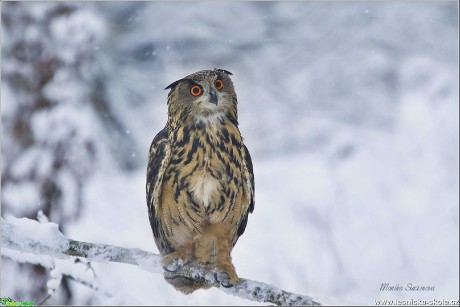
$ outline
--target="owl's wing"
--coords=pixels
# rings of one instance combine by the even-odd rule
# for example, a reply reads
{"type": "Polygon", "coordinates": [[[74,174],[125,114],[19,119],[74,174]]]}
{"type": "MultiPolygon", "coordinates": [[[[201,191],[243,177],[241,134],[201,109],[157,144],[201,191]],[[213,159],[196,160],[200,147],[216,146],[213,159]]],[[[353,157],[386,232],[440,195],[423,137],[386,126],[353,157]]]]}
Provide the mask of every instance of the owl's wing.
{"type": "MultiPolygon", "coordinates": [[[[237,238],[243,234],[246,228],[249,213],[253,213],[255,203],[254,196],[255,191],[254,178],[253,167],[251,157],[247,148],[244,144],[243,147],[243,172],[245,180],[244,185],[245,190],[248,194],[248,202],[246,212],[244,213],[237,230],[237,238]]],[[[235,240],[234,244],[237,242],[235,240]]]]}
{"type": "Polygon", "coordinates": [[[169,163],[171,150],[169,141],[168,140],[168,133],[166,128],[164,128],[154,138],[150,147],[149,154],[147,172],[146,193],[150,224],[158,247],[161,253],[170,253],[171,248],[165,239],[165,237],[159,216],[157,216],[159,201],[161,194],[164,173],[165,173],[169,163]]]}

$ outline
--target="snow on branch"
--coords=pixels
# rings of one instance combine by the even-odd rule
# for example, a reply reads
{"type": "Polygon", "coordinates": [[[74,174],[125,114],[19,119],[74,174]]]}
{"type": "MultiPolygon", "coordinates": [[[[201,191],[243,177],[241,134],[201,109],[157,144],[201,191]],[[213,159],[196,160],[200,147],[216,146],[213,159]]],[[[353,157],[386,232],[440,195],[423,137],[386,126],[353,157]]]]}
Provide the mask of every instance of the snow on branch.
{"type": "MultiPolygon", "coordinates": [[[[60,259],[71,259],[77,257],[82,257],[94,262],[116,262],[136,265],[141,269],[160,274],[164,272],[160,264],[161,256],[139,249],[125,248],[104,244],[100,244],[77,241],[66,238],[59,230],[56,223],[41,223],[37,221],[25,218],[15,218],[10,216],[5,219],[1,218],[2,230],[2,255],[19,262],[27,262],[41,265],[50,268],[49,261],[42,260],[50,257],[60,259]]],[[[173,274],[203,281],[229,294],[253,301],[272,303],[278,305],[320,305],[309,296],[292,293],[282,290],[272,285],[242,278],[240,284],[230,288],[226,288],[215,282],[211,275],[194,267],[185,266],[173,274]]],[[[72,276],[70,271],[66,275],[72,276]]]]}

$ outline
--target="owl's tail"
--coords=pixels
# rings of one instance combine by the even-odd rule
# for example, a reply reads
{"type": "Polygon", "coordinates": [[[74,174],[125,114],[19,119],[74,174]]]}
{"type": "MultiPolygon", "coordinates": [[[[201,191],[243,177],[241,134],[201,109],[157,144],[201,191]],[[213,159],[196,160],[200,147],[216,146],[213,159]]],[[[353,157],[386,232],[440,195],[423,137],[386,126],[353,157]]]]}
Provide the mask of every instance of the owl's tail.
{"type": "Polygon", "coordinates": [[[175,275],[171,273],[165,271],[164,275],[164,279],[170,284],[177,290],[185,294],[189,294],[199,289],[210,289],[208,288],[212,287],[204,282],[197,281],[186,277],[175,275]]]}

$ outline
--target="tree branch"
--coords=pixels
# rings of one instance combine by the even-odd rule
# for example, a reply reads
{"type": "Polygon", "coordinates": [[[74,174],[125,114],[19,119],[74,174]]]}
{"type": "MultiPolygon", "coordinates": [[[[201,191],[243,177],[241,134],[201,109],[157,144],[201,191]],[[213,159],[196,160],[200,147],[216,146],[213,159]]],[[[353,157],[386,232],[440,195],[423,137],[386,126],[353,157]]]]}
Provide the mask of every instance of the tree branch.
{"type": "MultiPolygon", "coordinates": [[[[57,223],[47,223],[41,224],[37,221],[25,218],[20,219],[9,216],[6,221],[1,217],[2,231],[2,248],[40,255],[45,255],[60,259],[69,259],[75,257],[82,257],[94,262],[116,262],[136,265],[140,268],[155,273],[164,273],[160,263],[162,256],[139,249],[125,248],[110,245],[84,242],[68,239],[59,231],[57,223]]],[[[268,284],[241,278],[241,283],[231,288],[226,288],[215,282],[212,274],[190,266],[184,266],[173,274],[203,281],[229,294],[254,301],[272,303],[278,305],[320,305],[311,298],[312,297],[288,292],[268,284]]],[[[11,253],[7,256],[13,259],[11,253]]]]}

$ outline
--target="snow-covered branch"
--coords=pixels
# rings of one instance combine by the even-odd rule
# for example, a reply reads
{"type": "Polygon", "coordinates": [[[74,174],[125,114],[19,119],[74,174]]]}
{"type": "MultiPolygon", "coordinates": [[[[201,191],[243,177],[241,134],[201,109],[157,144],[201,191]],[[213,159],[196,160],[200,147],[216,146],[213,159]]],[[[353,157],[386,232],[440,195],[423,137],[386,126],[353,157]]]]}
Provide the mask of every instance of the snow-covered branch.
{"type": "MultiPolygon", "coordinates": [[[[118,262],[136,265],[140,268],[155,273],[164,273],[160,263],[161,256],[139,249],[125,248],[104,244],[100,244],[77,241],[66,238],[59,230],[56,223],[41,223],[30,219],[9,217],[1,220],[2,228],[2,255],[20,262],[29,262],[46,266],[47,261],[37,260],[37,257],[27,256],[23,253],[32,254],[60,259],[68,259],[76,257],[82,257],[93,262],[118,262]]],[[[173,274],[195,279],[203,280],[229,294],[254,301],[272,303],[278,305],[320,305],[311,298],[312,297],[288,292],[268,284],[241,278],[241,284],[230,288],[226,288],[215,282],[210,274],[191,267],[185,266],[173,274]]],[[[66,272],[71,276],[71,272],[66,272]]]]}

